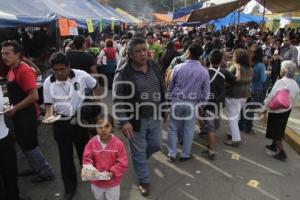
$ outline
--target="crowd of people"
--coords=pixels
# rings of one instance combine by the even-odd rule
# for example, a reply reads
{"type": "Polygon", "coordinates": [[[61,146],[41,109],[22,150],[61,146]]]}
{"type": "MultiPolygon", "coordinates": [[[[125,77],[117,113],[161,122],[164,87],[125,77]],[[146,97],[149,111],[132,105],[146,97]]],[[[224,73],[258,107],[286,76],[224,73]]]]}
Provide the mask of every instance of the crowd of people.
{"type": "Polygon", "coordinates": [[[300,34],[291,29],[285,30],[280,29],[276,34],[270,31],[262,32],[256,27],[241,27],[237,34],[231,27],[216,31],[198,28],[190,30],[172,27],[142,29],[134,33],[128,32],[121,35],[101,35],[101,41],[95,43],[91,37],[77,36],[64,42],[62,50],[53,54],[49,61],[53,73],[44,80],[43,93],[39,95],[37,87],[37,72],[32,65],[24,60],[20,44],[15,41],[7,41],[1,44],[2,63],[8,67],[7,80],[7,94],[12,107],[4,107],[2,89],[0,95],[0,109],[4,111],[5,118],[12,121],[11,129],[29,164],[29,169],[18,174],[16,153],[14,148],[12,135],[6,127],[3,114],[0,115],[0,169],[2,173],[4,199],[9,200],[31,199],[19,197],[18,176],[35,175],[32,181],[37,182],[51,181],[56,175],[39,148],[37,130],[37,120],[41,111],[37,101],[42,97],[45,108],[44,118],[58,117],[62,118],[53,122],[53,135],[59,149],[60,167],[65,193],[64,199],[69,200],[73,199],[77,186],[77,177],[73,155],[73,146],[75,146],[80,166],[87,169],[91,167],[105,174],[105,179],[91,180],[91,190],[97,200],[107,199],[116,200],[120,198],[120,185],[122,176],[128,168],[128,157],[124,143],[114,134],[116,127],[113,119],[118,120],[122,132],[129,142],[130,152],[134,171],[138,179],[138,187],[142,196],[150,195],[151,172],[148,161],[155,152],[160,151],[161,145],[163,122],[167,123],[167,159],[175,165],[177,161],[185,162],[193,158],[192,145],[195,134],[195,122],[200,124],[199,137],[207,137],[207,149],[202,152],[203,156],[213,162],[216,158],[216,135],[220,126],[221,119],[226,119],[228,123],[227,139],[223,143],[237,149],[241,144],[241,130],[246,134],[255,134],[252,122],[266,110],[268,114],[266,137],[272,140],[271,144],[266,146],[266,151],[276,159],[284,162],[287,158],[282,143],[286,125],[292,109],[298,102],[300,81],[296,82],[300,63],[300,34]],[[106,113],[101,102],[101,90],[112,90],[112,113],[106,113]],[[287,106],[269,106],[278,95],[283,95],[287,101],[287,106]],[[177,144],[182,145],[182,151],[178,155],[177,144]],[[88,128],[84,125],[96,125],[92,128],[88,128]]]}

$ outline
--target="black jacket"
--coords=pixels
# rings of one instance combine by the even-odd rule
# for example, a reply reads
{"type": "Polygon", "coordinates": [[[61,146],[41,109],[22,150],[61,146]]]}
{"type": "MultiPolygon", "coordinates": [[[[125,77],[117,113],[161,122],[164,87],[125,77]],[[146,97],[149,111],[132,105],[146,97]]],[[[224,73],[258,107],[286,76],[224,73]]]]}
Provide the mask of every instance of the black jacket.
{"type": "MultiPolygon", "coordinates": [[[[133,92],[133,88],[128,84],[115,84],[121,81],[126,81],[131,82],[134,86],[136,83],[134,76],[135,72],[130,63],[130,61],[128,61],[117,71],[115,76],[114,83],[113,102],[116,116],[121,117],[127,117],[131,119],[127,120],[120,120],[121,125],[129,121],[132,124],[134,131],[140,131],[140,119],[136,119],[136,103],[141,103],[140,94],[136,86],[133,92]],[[123,104],[129,104],[133,106],[133,111],[123,112],[117,110],[121,109],[128,109],[131,107],[123,104]],[[131,98],[118,98],[121,96],[131,96],[131,98]]],[[[160,83],[161,99],[161,103],[165,102],[165,86],[163,77],[162,72],[157,64],[150,60],[148,62],[148,66],[152,68],[156,75],[160,83]]]]}

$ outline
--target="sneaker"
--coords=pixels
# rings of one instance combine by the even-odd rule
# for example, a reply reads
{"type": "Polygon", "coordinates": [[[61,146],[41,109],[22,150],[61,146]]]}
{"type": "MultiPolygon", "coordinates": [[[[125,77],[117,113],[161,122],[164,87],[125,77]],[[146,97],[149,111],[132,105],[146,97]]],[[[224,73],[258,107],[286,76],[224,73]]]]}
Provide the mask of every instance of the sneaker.
{"type": "Polygon", "coordinates": [[[42,177],[38,175],[31,179],[31,182],[36,183],[40,183],[44,182],[51,181],[53,180],[55,175],[51,175],[46,177],[42,177]]]}
{"type": "Polygon", "coordinates": [[[172,162],[176,162],[176,157],[170,156],[168,156],[168,161],[172,162]]]}
{"type": "Polygon", "coordinates": [[[184,162],[190,160],[192,157],[192,155],[188,156],[190,157],[180,157],[179,160],[180,162],[184,162]]]}
{"type": "Polygon", "coordinates": [[[150,184],[148,183],[140,183],[138,188],[142,196],[146,197],[149,196],[150,192],[150,184]]]}
{"type": "Polygon", "coordinates": [[[264,146],[266,147],[266,154],[272,156],[276,155],[278,151],[277,146],[274,144],[270,144],[272,145],[268,145],[264,146]]]}
{"type": "Polygon", "coordinates": [[[281,161],[286,161],[287,157],[286,153],[283,151],[282,151],[277,154],[273,156],[273,158],[281,161]]]}
{"type": "Polygon", "coordinates": [[[239,141],[225,140],[224,143],[225,145],[233,147],[239,147],[240,146],[240,142],[239,141]]]}
{"type": "Polygon", "coordinates": [[[215,153],[212,154],[208,152],[210,151],[206,150],[202,152],[202,155],[209,160],[213,161],[214,159],[215,161],[215,153]]]}

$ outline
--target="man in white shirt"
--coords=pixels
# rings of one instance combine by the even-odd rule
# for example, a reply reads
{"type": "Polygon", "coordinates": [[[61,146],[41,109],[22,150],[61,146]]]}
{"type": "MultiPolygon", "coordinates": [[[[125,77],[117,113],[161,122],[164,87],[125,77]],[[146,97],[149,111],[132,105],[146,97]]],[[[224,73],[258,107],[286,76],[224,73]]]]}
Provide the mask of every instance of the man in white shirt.
{"type": "MultiPolygon", "coordinates": [[[[19,191],[17,173],[17,158],[13,140],[9,134],[9,131],[5,124],[3,112],[0,115],[0,172],[2,172],[0,178],[1,176],[0,182],[3,182],[3,187],[5,196],[4,197],[4,200],[30,200],[30,198],[23,198],[19,197],[19,191]]],[[[4,111],[3,104],[3,96],[2,89],[0,86],[0,111],[2,112],[4,111]]],[[[0,193],[0,199],[2,199],[3,197],[1,195],[1,191],[0,193]]]]}
{"type": "Polygon", "coordinates": [[[100,93],[99,85],[97,83],[96,79],[94,78],[86,72],[81,70],[70,69],[69,59],[64,53],[58,52],[53,54],[50,59],[50,63],[54,73],[45,80],[44,85],[44,101],[46,106],[45,119],[55,114],[60,115],[65,119],[63,120],[59,120],[53,123],[53,129],[54,137],[57,143],[59,151],[61,171],[65,190],[65,200],[72,200],[76,190],[77,184],[76,169],[73,160],[73,145],[75,146],[80,164],[81,165],[83,151],[85,146],[89,139],[88,130],[74,122],[80,112],[85,96],[85,89],[93,89],[94,95],[99,97],[100,93]]]}

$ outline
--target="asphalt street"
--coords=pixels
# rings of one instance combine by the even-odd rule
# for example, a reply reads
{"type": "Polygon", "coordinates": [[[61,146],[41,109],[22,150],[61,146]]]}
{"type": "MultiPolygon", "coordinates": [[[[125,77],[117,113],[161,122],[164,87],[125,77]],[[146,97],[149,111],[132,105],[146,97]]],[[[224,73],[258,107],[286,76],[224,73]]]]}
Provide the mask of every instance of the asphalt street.
{"type": "MultiPolygon", "coordinates": [[[[224,146],[223,141],[226,136],[227,124],[225,120],[217,134],[217,154],[215,161],[209,161],[202,157],[201,153],[205,148],[205,140],[195,135],[192,152],[194,156],[193,159],[183,163],[178,162],[174,163],[170,163],[167,159],[166,141],[167,135],[167,127],[164,125],[162,144],[162,151],[155,154],[149,161],[152,175],[151,192],[150,196],[147,198],[142,197],[137,188],[137,180],[134,173],[131,161],[129,159],[129,168],[122,181],[121,188],[121,200],[141,200],[145,199],[164,200],[235,200],[298,200],[300,195],[300,157],[288,144],[284,143],[288,157],[286,162],[277,161],[265,153],[264,145],[271,143],[265,137],[265,125],[263,121],[256,121],[255,125],[256,135],[247,135],[242,133],[242,143],[239,148],[224,146]]],[[[34,184],[30,182],[30,177],[21,178],[19,179],[21,194],[32,197],[33,200],[59,200],[63,198],[63,186],[60,173],[58,150],[53,137],[51,126],[42,124],[39,128],[39,133],[40,147],[48,160],[55,170],[56,177],[53,181],[39,184],[34,184]]],[[[79,183],[74,200],[92,200],[94,199],[90,190],[90,183],[80,181],[80,169],[78,160],[74,153],[75,162],[77,166],[79,183]]],[[[27,165],[23,156],[19,150],[18,157],[20,170],[26,169],[27,165]]],[[[114,132],[127,144],[119,129],[114,132]]],[[[111,104],[110,97],[107,97],[104,101],[109,105],[111,104]]],[[[180,151],[181,146],[178,146],[178,151],[180,151]]]]}

